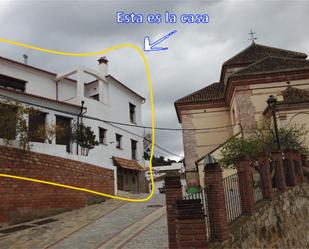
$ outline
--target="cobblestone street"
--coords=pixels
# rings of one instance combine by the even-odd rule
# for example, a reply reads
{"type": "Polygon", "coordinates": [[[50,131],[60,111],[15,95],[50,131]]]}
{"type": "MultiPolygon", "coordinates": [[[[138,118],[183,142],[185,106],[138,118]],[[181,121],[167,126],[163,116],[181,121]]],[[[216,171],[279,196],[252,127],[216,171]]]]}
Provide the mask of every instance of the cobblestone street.
{"type": "MultiPolygon", "coordinates": [[[[145,203],[131,203],[114,200],[109,200],[103,203],[87,207],[82,209],[64,213],[54,216],[55,221],[41,225],[33,225],[36,222],[24,223],[32,227],[23,230],[5,234],[0,233],[0,249],[20,248],[35,249],[47,248],[56,249],[85,249],[108,248],[150,248],[167,248],[167,233],[166,216],[164,202],[164,195],[155,195],[151,200],[145,203]]],[[[134,195],[134,198],[141,198],[146,195],[134,195]]]]}

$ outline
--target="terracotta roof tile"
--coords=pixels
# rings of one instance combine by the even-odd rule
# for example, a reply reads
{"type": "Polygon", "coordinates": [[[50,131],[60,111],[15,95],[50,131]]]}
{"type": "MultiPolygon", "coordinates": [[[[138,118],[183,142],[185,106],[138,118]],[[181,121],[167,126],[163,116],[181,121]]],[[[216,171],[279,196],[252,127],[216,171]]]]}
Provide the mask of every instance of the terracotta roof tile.
{"type": "Polygon", "coordinates": [[[175,104],[182,103],[196,103],[208,101],[220,100],[223,99],[224,93],[224,84],[220,82],[218,82],[207,86],[201,89],[186,96],[179,99],[175,102],[175,104]]]}
{"type": "Polygon", "coordinates": [[[117,157],[113,157],[113,161],[116,166],[121,167],[125,169],[133,170],[138,171],[144,171],[145,169],[135,160],[131,160],[117,157]]]}
{"type": "Polygon", "coordinates": [[[278,57],[268,57],[263,59],[262,59],[250,65],[245,68],[238,71],[231,75],[230,77],[236,76],[251,75],[255,74],[280,72],[287,71],[291,71],[305,69],[309,69],[309,61],[304,59],[298,59],[278,57]]]}
{"type": "Polygon", "coordinates": [[[304,53],[287,50],[273,47],[262,45],[256,43],[252,43],[252,44],[231,58],[222,64],[224,65],[243,64],[248,63],[252,63],[256,61],[260,60],[266,57],[273,56],[279,57],[300,58],[304,59],[308,56],[304,53]]]}
{"type": "MultiPolygon", "coordinates": [[[[271,72],[292,71],[294,70],[309,69],[309,61],[306,60],[307,54],[283,49],[266,46],[254,43],[251,44],[251,45],[234,56],[223,64],[223,66],[230,66],[240,64],[247,65],[247,67],[236,72],[229,77],[237,76],[241,76],[266,73],[271,72]]],[[[214,83],[188,95],[177,100],[174,104],[181,104],[200,103],[210,101],[223,100],[225,87],[223,82],[217,82],[219,83],[214,83]]]]}

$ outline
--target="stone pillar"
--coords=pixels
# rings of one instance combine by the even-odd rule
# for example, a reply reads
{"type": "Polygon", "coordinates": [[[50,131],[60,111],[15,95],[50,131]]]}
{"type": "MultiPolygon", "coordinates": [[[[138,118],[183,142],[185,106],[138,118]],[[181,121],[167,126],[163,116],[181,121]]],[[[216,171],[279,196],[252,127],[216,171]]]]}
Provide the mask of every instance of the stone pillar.
{"type": "Polygon", "coordinates": [[[182,198],[182,189],[180,177],[176,176],[169,176],[165,177],[165,189],[166,201],[167,219],[168,235],[169,247],[170,249],[177,248],[176,231],[176,227],[175,218],[176,214],[175,209],[176,200],[181,200],[182,198]]]}
{"type": "Polygon", "coordinates": [[[194,248],[207,249],[207,240],[206,225],[205,221],[204,212],[202,208],[201,199],[195,200],[176,200],[176,235],[178,246],[178,248],[194,248]]]}
{"type": "Polygon", "coordinates": [[[307,155],[302,154],[301,157],[302,163],[302,167],[309,168],[308,158],[307,155]]]}
{"type": "Polygon", "coordinates": [[[282,151],[278,150],[274,151],[271,154],[273,160],[275,172],[276,181],[277,187],[279,191],[284,192],[286,189],[286,181],[284,173],[282,151]]]}
{"type": "Polygon", "coordinates": [[[236,165],[238,175],[239,183],[239,188],[241,200],[242,212],[251,215],[255,212],[255,200],[253,188],[253,178],[250,160],[248,157],[242,157],[237,160],[236,165]]]}
{"type": "Polygon", "coordinates": [[[262,152],[261,154],[260,152],[258,156],[259,170],[263,197],[263,199],[270,200],[272,199],[273,195],[272,181],[270,171],[270,167],[269,160],[266,154],[267,153],[262,152]]]}
{"type": "Polygon", "coordinates": [[[207,196],[208,207],[209,223],[210,221],[211,239],[220,241],[224,241],[228,239],[229,229],[227,217],[227,212],[225,202],[225,198],[223,182],[222,171],[218,163],[211,164],[207,164],[205,167],[205,180],[207,196]]]}
{"type": "Polygon", "coordinates": [[[299,181],[298,184],[301,184],[304,180],[304,174],[302,166],[302,162],[301,155],[298,151],[293,151],[294,163],[295,167],[296,167],[295,169],[297,173],[299,181]]]}
{"type": "Polygon", "coordinates": [[[293,151],[289,149],[288,149],[284,151],[286,162],[287,160],[287,176],[288,176],[286,180],[287,186],[296,186],[296,178],[294,162],[293,157],[293,151]]]}

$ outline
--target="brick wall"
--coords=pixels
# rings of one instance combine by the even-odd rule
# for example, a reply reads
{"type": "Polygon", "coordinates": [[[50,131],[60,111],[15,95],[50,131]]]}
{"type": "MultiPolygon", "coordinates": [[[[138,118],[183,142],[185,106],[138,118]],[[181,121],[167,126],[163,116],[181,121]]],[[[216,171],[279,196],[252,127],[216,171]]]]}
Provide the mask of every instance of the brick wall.
{"type": "Polygon", "coordinates": [[[177,248],[192,248],[207,249],[207,239],[206,226],[205,221],[204,212],[202,208],[201,199],[194,200],[176,200],[176,218],[175,222],[176,224],[176,228],[177,248]]]}
{"type": "MultiPolygon", "coordinates": [[[[84,188],[101,192],[108,194],[114,194],[114,174],[112,170],[80,162],[33,152],[25,152],[17,149],[0,146],[0,173],[26,177],[49,181],[84,188]]],[[[0,177],[0,196],[1,200],[0,209],[0,224],[16,223],[43,217],[64,211],[83,207],[94,202],[100,201],[104,198],[98,196],[79,191],[71,190],[59,187],[26,181],[0,177]]]]}
{"type": "Polygon", "coordinates": [[[182,198],[182,190],[181,181],[179,176],[169,176],[165,177],[165,187],[166,201],[167,221],[168,233],[169,245],[169,249],[178,248],[177,244],[176,231],[176,225],[175,221],[176,217],[176,207],[175,209],[176,200],[181,200],[182,198]]]}

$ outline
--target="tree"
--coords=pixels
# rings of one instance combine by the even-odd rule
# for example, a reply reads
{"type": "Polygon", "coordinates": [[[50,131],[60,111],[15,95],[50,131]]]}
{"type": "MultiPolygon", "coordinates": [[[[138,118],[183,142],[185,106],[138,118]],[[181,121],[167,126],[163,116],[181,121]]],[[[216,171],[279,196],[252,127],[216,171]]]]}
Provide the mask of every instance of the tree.
{"type": "Polygon", "coordinates": [[[28,124],[28,120],[27,116],[39,114],[39,111],[31,107],[28,107],[17,102],[7,101],[2,101],[0,104],[1,113],[0,118],[0,130],[1,136],[4,140],[5,145],[11,145],[13,140],[17,139],[19,148],[23,150],[30,150],[32,146],[30,142],[30,137],[28,124]]]}
{"type": "Polygon", "coordinates": [[[145,135],[143,140],[144,152],[144,159],[146,160],[150,160],[151,143],[151,133],[150,135],[149,133],[145,135]]]}
{"type": "Polygon", "coordinates": [[[86,156],[88,156],[90,150],[94,148],[95,146],[99,145],[99,143],[96,139],[96,137],[94,133],[89,126],[86,126],[82,123],[77,125],[76,126],[73,132],[73,141],[81,147],[81,155],[86,156]]]}
{"type": "MultiPolygon", "coordinates": [[[[221,158],[220,162],[223,167],[232,167],[237,159],[242,156],[247,155],[251,157],[254,160],[258,152],[266,152],[266,154],[270,156],[272,150],[277,148],[272,122],[271,120],[263,120],[258,123],[258,127],[247,132],[247,138],[234,138],[227,142],[222,148],[220,152],[221,154],[221,158]]],[[[284,127],[279,129],[279,137],[282,150],[287,149],[292,149],[300,151],[302,153],[308,153],[307,141],[306,138],[308,134],[308,130],[306,130],[305,125],[295,125],[297,124],[284,127]]]]}

